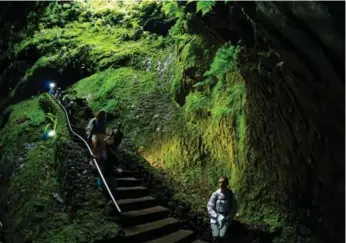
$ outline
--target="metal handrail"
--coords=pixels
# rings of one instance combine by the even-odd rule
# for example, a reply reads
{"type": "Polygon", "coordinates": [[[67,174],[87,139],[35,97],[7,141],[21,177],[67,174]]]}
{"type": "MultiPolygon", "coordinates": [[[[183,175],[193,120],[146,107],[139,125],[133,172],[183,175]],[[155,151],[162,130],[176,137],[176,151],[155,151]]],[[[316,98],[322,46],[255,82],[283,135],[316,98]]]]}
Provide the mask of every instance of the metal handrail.
{"type": "MultiPolygon", "coordinates": [[[[65,113],[68,125],[69,128],[73,135],[77,136],[80,140],[82,140],[88,149],[90,153],[91,156],[95,156],[94,155],[89,145],[85,140],[85,139],[73,131],[69,118],[68,114],[65,108],[57,98],[53,95],[49,93],[49,94],[60,106],[64,111],[65,113]]],[[[93,157],[93,161],[95,164],[103,182],[113,202],[119,213],[121,213],[121,210],[116,201],[111,191],[110,190],[108,185],[104,177],[98,164],[96,159],[94,158],[93,157]]]]}

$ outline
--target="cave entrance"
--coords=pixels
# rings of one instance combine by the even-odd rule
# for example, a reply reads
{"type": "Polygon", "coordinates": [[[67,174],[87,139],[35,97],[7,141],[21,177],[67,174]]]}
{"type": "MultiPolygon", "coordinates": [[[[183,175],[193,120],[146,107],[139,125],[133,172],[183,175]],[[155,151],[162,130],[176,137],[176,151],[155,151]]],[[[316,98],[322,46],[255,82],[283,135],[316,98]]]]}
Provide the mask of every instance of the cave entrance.
{"type": "Polygon", "coordinates": [[[22,100],[41,93],[48,92],[49,90],[49,85],[52,81],[59,87],[63,89],[73,84],[79,80],[91,74],[85,72],[83,73],[79,71],[81,70],[77,68],[73,68],[67,67],[63,72],[59,72],[57,69],[49,67],[43,67],[45,68],[40,68],[36,70],[30,78],[26,81],[18,85],[15,95],[13,99],[14,102],[18,102],[22,100]]]}

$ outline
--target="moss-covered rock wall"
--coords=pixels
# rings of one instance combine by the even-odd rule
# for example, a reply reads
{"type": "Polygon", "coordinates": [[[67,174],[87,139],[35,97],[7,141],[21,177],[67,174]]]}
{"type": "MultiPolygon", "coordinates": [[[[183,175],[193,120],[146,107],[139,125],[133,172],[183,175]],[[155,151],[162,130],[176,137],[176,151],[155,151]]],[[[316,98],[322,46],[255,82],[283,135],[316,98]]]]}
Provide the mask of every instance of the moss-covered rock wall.
{"type": "Polygon", "coordinates": [[[344,89],[342,65],[344,61],[344,38],[338,24],[343,17],[333,4],[310,2],[299,3],[199,2],[164,2],[143,1],[139,3],[125,4],[110,2],[106,7],[95,2],[83,3],[52,3],[46,8],[36,32],[28,34],[13,50],[13,55],[20,61],[30,60],[30,66],[21,80],[17,80],[12,96],[14,102],[30,97],[38,89],[44,90],[41,83],[51,79],[86,99],[94,112],[104,108],[109,114],[108,127],[113,127],[119,121],[124,125],[125,137],[123,148],[141,155],[173,184],[175,198],[186,203],[197,212],[203,213],[207,222],[205,207],[219,175],[228,175],[238,198],[239,220],[247,222],[262,222],[278,233],[277,242],[339,242],[343,237],[343,214],[344,182],[344,89]]]}
{"type": "Polygon", "coordinates": [[[1,131],[0,141],[1,147],[0,174],[1,186],[0,208],[1,220],[4,226],[6,241],[11,242],[88,242],[116,239],[120,231],[116,223],[108,218],[110,210],[107,200],[96,187],[96,180],[88,163],[84,148],[77,144],[71,143],[65,119],[65,115],[61,109],[47,94],[13,105],[7,122],[1,131]],[[41,140],[42,131],[47,128],[54,129],[56,136],[47,140],[41,140]]]}
{"type": "Polygon", "coordinates": [[[260,195],[268,195],[270,190],[275,193],[276,203],[279,199],[289,214],[297,218],[298,224],[305,225],[306,229],[296,229],[301,235],[309,237],[312,242],[327,241],[339,242],[344,238],[341,228],[343,227],[344,181],[344,164],[344,86],[343,82],[344,74],[336,63],[344,63],[344,56],[339,55],[344,52],[344,37],[337,30],[339,15],[331,15],[326,6],[318,3],[286,4],[274,4],[258,3],[255,21],[258,25],[254,27],[265,41],[259,49],[267,45],[274,49],[266,49],[268,56],[263,56],[259,58],[262,67],[261,73],[255,75],[244,70],[249,100],[249,124],[252,131],[250,146],[262,161],[258,163],[256,170],[264,173],[263,177],[258,179],[258,185],[262,181],[267,181],[271,188],[265,188],[260,195]],[[250,118],[259,113],[262,119],[250,118]],[[332,41],[326,40],[326,36],[334,36],[332,41]],[[313,9],[317,16],[309,15],[313,9]]]}

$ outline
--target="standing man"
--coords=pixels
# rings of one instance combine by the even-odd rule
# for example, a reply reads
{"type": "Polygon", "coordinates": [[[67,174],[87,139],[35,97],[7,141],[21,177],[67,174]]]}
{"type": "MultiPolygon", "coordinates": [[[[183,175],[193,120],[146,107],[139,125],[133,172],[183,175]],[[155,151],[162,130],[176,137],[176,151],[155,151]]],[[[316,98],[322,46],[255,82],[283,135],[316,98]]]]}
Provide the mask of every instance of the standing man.
{"type": "Polygon", "coordinates": [[[227,231],[236,210],[235,196],[231,189],[228,188],[229,181],[226,176],[222,176],[219,180],[219,189],[213,193],[208,203],[207,207],[210,218],[211,228],[212,230],[213,242],[224,242],[228,239],[227,231]]]}

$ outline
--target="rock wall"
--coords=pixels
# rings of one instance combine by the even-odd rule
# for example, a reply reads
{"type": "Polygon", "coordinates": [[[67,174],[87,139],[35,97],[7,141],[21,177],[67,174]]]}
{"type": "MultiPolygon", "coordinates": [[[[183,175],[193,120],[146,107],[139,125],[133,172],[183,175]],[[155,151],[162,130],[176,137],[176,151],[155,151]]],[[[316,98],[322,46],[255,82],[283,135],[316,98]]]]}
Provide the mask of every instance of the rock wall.
{"type": "MultiPolygon", "coordinates": [[[[249,80],[248,87],[253,93],[248,113],[250,117],[257,112],[264,118],[262,126],[257,122],[251,126],[255,128],[253,132],[252,141],[258,151],[272,151],[266,154],[266,158],[272,168],[276,168],[269,172],[272,178],[272,183],[283,182],[277,189],[283,204],[291,201],[291,205],[301,222],[311,229],[306,235],[312,235],[311,240],[323,239],[327,241],[342,242],[344,237],[344,176],[344,120],[345,112],[344,99],[345,95],[344,82],[344,34],[339,28],[345,21],[339,22],[339,16],[333,15],[323,4],[314,2],[286,3],[276,3],[262,2],[257,4],[256,18],[260,24],[258,37],[268,40],[266,44],[276,51],[278,55],[260,58],[264,69],[271,73],[266,77],[259,76],[249,80]],[[265,136],[270,141],[268,146],[255,140],[265,136]],[[286,196],[281,196],[283,191],[287,192],[286,196]]],[[[269,179],[268,185],[272,184],[269,179]]]]}
{"type": "MultiPolygon", "coordinates": [[[[57,168],[60,196],[56,195],[58,199],[64,204],[64,211],[68,217],[68,222],[74,229],[73,235],[65,234],[61,235],[67,240],[81,242],[107,242],[111,240],[120,240],[120,228],[115,222],[111,214],[114,209],[109,198],[106,193],[98,189],[96,181],[97,177],[97,172],[93,172],[88,160],[87,151],[84,145],[73,142],[60,142],[57,148],[57,159],[59,162],[57,168]]],[[[53,232],[48,239],[56,239],[60,232],[59,231],[53,232]]]]}
{"type": "Polygon", "coordinates": [[[70,141],[63,111],[48,95],[42,95],[10,107],[12,111],[2,127],[0,138],[1,147],[0,168],[0,219],[4,226],[6,242],[18,243],[23,242],[102,242],[109,240],[115,240],[119,235],[120,229],[110,216],[112,208],[107,199],[97,187],[96,182],[96,177],[93,173],[85,152],[85,147],[70,141]],[[40,138],[42,131],[48,125],[56,130],[56,137],[46,140],[40,138]]]}
{"type": "MultiPolygon", "coordinates": [[[[299,236],[294,241],[329,242],[342,242],[344,223],[344,124],[345,107],[344,102],[344,66],[345,62],[344,31],[344,3],[300,2],[242,2],[225,4],[219,1],[207,15],[197,17],[200,28],[194,27],[195,31],[220,43],[241,43],[244,47],[240,59],[240,68],[245,82],[246,100],[245,106],[246,134],[244,153],[236,154],[240,161],[236,175],[240,180],[238,195],[244,207],[242,211],[248,218],[266,219],[272,226],[279,222],[295,222],[295,226],[286,228],[281,236],[283,241],[288,237],[299,236]]],[[[187,8],[191,12],[196,12],[196,7],[192,5],[187,8]]]]}
{"type": "MultiPolygon", "coordinates": [[[[204,19],[209,28],[213,28],[212,18],[221,18],[223,24],[214,30],[226,38],[239,37],[247,47],[243,54],[241,68],[246,83],[247,101],[246,110],[248,126],[248,163],[244,176],[251,186],[245,189],[257,195],[252,199],[244,194],[244,203],[249,205],[270,205],[274,208],[279,207],[308,228],[308,230],[296,229],[300,234],[310,238],[311,242],[324,241],[342,242],[344,235],[344,117],[345,113],[344,98],[344,29],[344,13],[337,11],[332,3],[308,2],[258,2],[254,3],[239,3],[231,8],[229,13],[222,11],[204,19]],[[256,66],[255,70],[251,65],[256,66]]],[[[344,8],[344,4],[339,4],[339,8],[344,8]]]]}
{"type": "MultiPolygon", "coordinates": [[[[70,88],[76,91],[77,96],[86,97],[93,112],[103,109],[112,115],[108,121],[110,128],[121,120],[126,134],[125,145],[141,154],[172,183],[175,197],[191,206],[192,210],[203,212],[206,221],[205,204],[220,174],[229,175],[239,201],[241,221],[264,222],[279,235],[276,240],[283,242],[341,242],[343,234],[344,186],[344,31],[343,3],[299,2],[228,2],[206,3],[210,8],[204,16],[196,12],[196,3],[179,2],[179,6],[162,4],[168,21],[164,20],[160,4],[144,2],[126,10],[127,15],[117,10],[94,12],[94,8],[82,8],[75,5],[51,4],[39,30],[16,47],[17,60],[31,59],[30,68],[16,91],[27,90],[26,96],[15,96],[19,98],[28,97],[39,85],[37,80],[50,73],[59,80],[66,76],[62,85],[67,85],[93,73],[70,88]]],[[[84,165],[74,169],[68,164],[68,170],[61,169],[61,174],[88,186],[86,177],[75,176],[84,172],[84,165]]],[[[63,189],[72,190],[71,185],[64,183],[63,189]]],[[[74,204],[74,199],[66,195],[66,200],[74,204]]],[[[86,205],[77,200],[76,205],[86,205]]]]}

